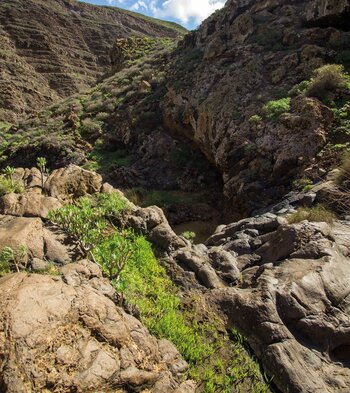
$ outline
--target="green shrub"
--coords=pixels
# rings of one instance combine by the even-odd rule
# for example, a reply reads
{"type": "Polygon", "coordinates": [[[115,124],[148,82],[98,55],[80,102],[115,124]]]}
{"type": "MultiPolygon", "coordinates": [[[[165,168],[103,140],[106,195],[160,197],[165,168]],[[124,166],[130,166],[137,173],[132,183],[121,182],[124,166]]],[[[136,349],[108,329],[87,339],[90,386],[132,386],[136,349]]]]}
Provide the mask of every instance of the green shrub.
{"type": "Polygon", "coordinates": [[[81,251],[86,256],[92,256],[92,252],[95,247],[101,243],[105,235],[104,231],[107,227],[108,223],[110,223],[124,211],[128,208],[128,202],[117,193],[101,193],[91,197],[82,197],[73,203],[51,212],[48,217],[52,222],[58,225],[74,239],[76,240],[81,251]]]}
{"type": "Polygon", "coordinates": [[[182,233],[181,232],[181,236],[188,240],[192,243],[193,243],[193,242],[196,237],[196,233],[192,231],[186,231],[182,233]]]}
{"type": "Polygon", "coordinates": [[[49,213],[48,218],[54,223],[58,225],[77,242],[81,252],[86,256],[91,255],[91,252],[103,238],[103,232],[106,227],[106,223],[102,219],[100,210],[95,209],[91,199],[87,197],[82,197],[73,204],[68,205],[49,213]]]}
{"type": "Polygon", "coordinates": [[[110,280],[119,281],[120,274],[136,255],[138,246],[137,238],[132,231],[123,230],[125,231],[117,232],[110,236],[103,239],[93,250],[93,254],[96,260],[102,268],[103,271],[110,280]]]}
{"type": "Polygon", "coordinates": [[[98,121],[94,120],[90,118],[85,118],[81,123],[79,130],[82,136],[94,136],[94,137],[98,136],[102,134],[102,123],[98,121]]]}
{"type": "Polygon", "coordinates": [[[319,68],[314,71],[314,76],[311,80],[309,85],[306,91],[306,95],[310,97],[315,97],[320,99],[320,100],[328,98],[328,93],[334,91],[338,89],[346,88],[349,82],[349,78],[347,74],[345,74],[343,65],[333,64],[328,64],[319,68]]]}
{"type": "Polygon", "coordinates": [[[310,208],[300,208],[294,213],[287,217],[289,224],[296,223],[306,220],[312,222],[326,222],[332,224],[336,218],[335,214],[331,211],[325,206],[320,204],[310,208]]]}
{"type": "Polygon", "coordinates": [[[26,269],[27,265],[27,249],[25,245],[21,244],[16,251],[9,247],[4,247],[0,252],[0,277],[11,272],[18,272],[23,269],[26,269]]]}
{"type": "Polygon", "coordinates": [[[253,115],[249,118],[249,122],[254,123],[260,123],[262,121],[262,117],[256,114],[254,115],[253,115]]]}
{"type": "Polygon", "coordinates": [[[312,185],[313,184],[311,180],[307,178],[300,178],[302,179],[298,179],[293,182],[293,188],[298,190],[302,190],[305,191],[305,188],[312,185]]]}
{"type": "Polygon", "coordinates": [[[288,95],[290,96],[294,96],[305,93],[309,87],[311,82],[307,80],[305,80],[296,85],[289,91],[288,95]]]}
{"type": "Polygon", "coordinates": [[[263,110],[265,111],[266,115],[269,120],[278,120],[278,119],[282,114],[290,111],[290,105],[291,101],[290,97],[286,97],[288,98],[284,98],[277,100],[270,101],[264,106],[263,110]]]}
{"type": "Polygon", "coordinates": [[[20,194],[20,193],[24,192],[24,185],[17,181],[12,178],[8,178],[8,177],[4,175],[0,176],[0,196],[7,195],[5,194],[12,193],[16,193],[20,194]]]}

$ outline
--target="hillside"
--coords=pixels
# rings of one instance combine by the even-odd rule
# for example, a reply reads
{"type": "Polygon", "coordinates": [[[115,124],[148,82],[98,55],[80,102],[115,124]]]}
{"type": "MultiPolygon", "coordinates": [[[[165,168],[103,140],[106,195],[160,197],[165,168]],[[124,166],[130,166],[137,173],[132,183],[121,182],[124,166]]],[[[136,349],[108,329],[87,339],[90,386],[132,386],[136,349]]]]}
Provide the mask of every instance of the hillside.
{"type": "Polygon", "coordinates": [[[72,0],[51,0],[47,1],[37,0],[24,1],[20,0],[3,0],[0,5],[0,37],[1,92],[0,97],[1,119],[11,119],[11,113],[24,114],[42,107],[62,97],[66,97],[95,83],[97,78],[104,74],[110,67],[109,51],[115,39],[133,36],[162,37],[174,38],[178,35],[184,33],[185,29],[175,24],[160,21],[113,7],[100,7],[82,3],[72,0]]]}
{"type": "MultiPolygon", "coordinates": [[[[85,82],[74,87],[74,93],[56,91],[50,106],[38,101],[37,112],[0,123],[0,289],[8,295],[0,298],[0,390],[8,393],[46,391],[50,392],[83,391],[174,393],[348,393],[350,389],[350,325],[349,302],[350,243],[350,0],[228,0],[225,6],[205,20],[197,30],[175,39],[178,27],[119,10],[58,1],[48,11],[43,3],[37,14],[80,8],[79,18],[92,17],[90,29],[103,31],[88,52],[95,56],[85,82]],[[153,30],[114,37],[110,43],[103,25],[112,16],[138,19],[137,24],[149,23],[153,30]],[[58,100],[58,93],[71,95],[58,100]]],[[[34,66],[19,72],[11,64],[13,75],[27,88],[28,99],[35,96],[30,83],[39,83],[34,66]]],[[[22,25],[32,20],[26,14],[17,17],[22,25]]],[[[39,79],[44,93],[47,75],[43,73],[39,79]]],[[[40,46],[41,40],[34,37],[31,44],[40,46]]],[[[4,42],[11,48],[11,39],[3,37],[4,42]]]]}

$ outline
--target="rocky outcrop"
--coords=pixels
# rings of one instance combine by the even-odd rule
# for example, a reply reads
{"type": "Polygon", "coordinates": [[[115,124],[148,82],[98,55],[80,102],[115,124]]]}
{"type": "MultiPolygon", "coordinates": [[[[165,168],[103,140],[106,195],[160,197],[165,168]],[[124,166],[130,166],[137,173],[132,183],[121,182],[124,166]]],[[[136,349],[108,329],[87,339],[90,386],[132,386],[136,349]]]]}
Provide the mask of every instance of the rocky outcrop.
{"type": "Polygon", "coordinates": [[[350,14],[350,5],[349,0],[314,0],[308,4],[304,13],[306,21],[311,25],[332,26],[348,29],[350,27],[348,19],[350,14]]]}
{"type": "Polygon", "coordinates": [[[346,392],[350,389],[349,357],[350,335],[350,323],[348,310],[349,294],[347,282],[350,268],[350,222],[337,222],[331,227],[325,223],[313,223],[305,221],[291,225],[282,217],[268,213],[221,227],[209,238],[205,246],[196,246],[190,251],[188,247],[172,254],[173,262],[179,264],[186,262],[186,269],[193,271],[201,285],[213,289],[206,293],[207,302],[217,306],[230,327],[238,328],[248,340],[250,345],[281,392],[346,392]],[[215,277],[221,277],[220,284],[213,284],[199,275],[198,266],[209,264],[215,277]]]}
{"type": "Polygon", "coordinates": [[[75,165],[71,165],[65,168],[61,168],[53,171],[46,181],[44,187],[45,191],[52,197],[62,200],[69,201],[78,198],[87,194],[92,194],[100,191],[102,186],[102,178],[99,174],[85,170],[75,165]]]}
{"type": "MultiPolygon", "coordinates": [[[[248,338],[250,344],[270,375],[274,375],[274,382],[282,392],[347,392],[350,386],[350,375],[348,367],[350,337],[348,308],[349,294],[346,281],[349,274],[349,224],[336,224],[332,231],[326,224],[315,224],[304,222],[293,226],[280,225],[276,231],[255,237],[255,244],[263,240],[263,245],[253,245],[250,252],[258,255],[257,263],[242,271],[242,288],[233,288],[211,294],[232,324],[238,327],[248,338]]],[[[227,242],[225,246],[231,248],[227,242]]]]}
{"type": "Polygon", "coordinates": [[[234,211],[233,220],[249,215],[254,210],[270,203],[285,194],[293,178],[297,175],[302,176],[303,172],[325,145],[334,119],[333,113],[317,99],[289,92],[303,80],[310,79],[314,70],[326,63],[337,61],[341,62],[345,43],[350,42],[349,30],[338,24],[323,24],[316,21],[331,15],[348,24],[348,1],[228,1],[225,7],[203,22],[199,29],[186,37],[175,56],[169,75],[168,92],[162,103],[163,120],[165,128],[195,142],[222,174],[224,185],[224,195],[228,202],[227,215],[234,211]],[[263,106],[270,101],[291,97],[290,106],[275,118],[269,117],[263,106]]]}
{"type": "Polygon", "coordinates": [[[0,368],[1,372],[0,385],[2,391],[11,392],[54,390],[58,392],[74,391],[81,392],[118,390],[122,391],[137,391],[186,393],[194,392],[194,384],[190,381],[185,381],[184,374],[187,370],[188,366],[171,343],[166,340],[156,340],[139,321],[115,305],[114,300],[116,295],[110,283],[102,278],[99,268],[90,262],[82,261],[75,264],[71,264],[62,269],[62,276],[29,275],[25,273],[17,273],[0,279],[1,292],[7,294],[0,299],[0,368]]]}
{"type": "MultiPolygon", "coordinates": [[[[0,55],[0,62],[2,73],[0,103],[0,108],[5,109],[10,120],[13,113],[23,114],[32,110],[38,110],[61,97],[66,97],[95,83],[96,79],[109,69],[110,65],[109,51],[115,39],[133,36],[145,37],[175,37],[186,30],[175,24],[161,23],[138,14],[111,7],[100,7],[72,0],[29,1],[17,0],[3,0],[0,6],[0,41],[3,51],[0,55]]],[[[0,116],[3,120],[6,112],[0,116]]]]}

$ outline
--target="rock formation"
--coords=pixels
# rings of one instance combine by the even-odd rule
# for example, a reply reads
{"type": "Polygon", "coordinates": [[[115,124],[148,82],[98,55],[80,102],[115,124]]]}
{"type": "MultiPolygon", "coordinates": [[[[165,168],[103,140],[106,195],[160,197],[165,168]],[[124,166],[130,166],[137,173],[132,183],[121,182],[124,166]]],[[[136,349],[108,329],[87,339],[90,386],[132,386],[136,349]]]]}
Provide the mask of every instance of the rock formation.
{"type": "Polygon", "coordinates": [[[284,194],[291,178],[302,173],[312,162],[318,152],[326,145],[334,120],[331,110],[315,98],[290,93],[291,89],[303,80],[310,79],[314,70],[329,62],[343,63],[345,46],[350,42],[348,23],[349,1],[318,1],[295,2],[273,1],[228,1],[225,7],[206,20],[198,30],[186,36],[174,60],[166,97],[162,104],[164,124],[165,128],[191,139],[222,172],[224,184],[224,194],[236,212],[241,211],[245,216],[261,204],[265,205],[284,194]],[[271,119],[267,116],[263,106],[271,100],[276,100],[292,96],[289,108],[278,118],[271,119]]]}

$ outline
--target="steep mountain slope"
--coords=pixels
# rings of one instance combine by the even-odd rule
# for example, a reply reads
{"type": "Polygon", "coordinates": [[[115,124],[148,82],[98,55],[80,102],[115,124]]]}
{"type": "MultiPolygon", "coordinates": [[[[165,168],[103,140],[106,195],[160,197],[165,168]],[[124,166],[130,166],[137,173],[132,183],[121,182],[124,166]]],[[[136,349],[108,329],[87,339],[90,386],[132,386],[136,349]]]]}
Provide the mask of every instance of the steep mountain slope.
{"type": "Polygon", "coordinates": [[[132,36],[165,37],[175,37],[186,30],[175,24],[160,21],[137,14],[110,7],[100,7],[82,3],[72,0],[10,0],[5,0],[0,2],[0,63],[1,61],[0,100],[1,118],[4,118],[4,109],[16,113],[23,113],[39,108],[59,98],[68,96],[94,83],[96,79],[109,69],[110,65],[109,51],[115,39],[132,36]]]}
{"type": "MultiPolygon", "coordinates": [[[[176,49],[166,40],[145,41],[121,40],[113,47],[112,58],[116,73],[86,93],[40,113],[39,117],[27,120],[4,135],[1,147],[4,162],[19,164],[25,150],[26,165],[30,165],[36,155],[47,155],[52,167],[70,162],[84,165],[96,142],[99,150],[110,151],[109,158],[123,150],[137,156],[130,168],[107,172],[116,186],[137,187],[153,185],[167,190],[186,187],[186,183],[197,184],[215,184],[212,188],[219,192],[220,183],[211,168],[215,167],[222,177],[226,217],[240,218],[273,202],[291,190],[293,183],[297,186],[314,184],[325,178],[328,172],[339,164],[343,151],[349,148],[349,76],[350,62],[347,2],[336,3],[336,8],[323,7],[324,2],[310,1],[291,2],[279,1],[260,1],[256,2],[231,2],[204,22],[198,31],[188,34],[176,49]],[[212,165],[192,165],[194,156],[179,152],[176,143],[186,146],[188,140],[192,141],[193,148],[201,150],[212,165]],[[175,158],[177,164],[175,178],[182,177],[182,185],[174,180],[174,169],[165,164],[175,158]],[[55,135],[48,139],[48,133],[55,135]]],[[[100,161],[107,157],[100,154],[100,161]]]]}

